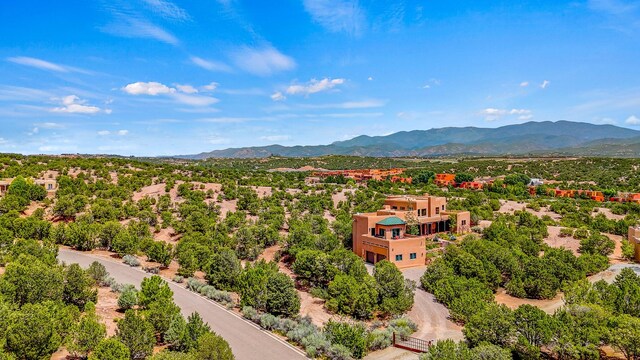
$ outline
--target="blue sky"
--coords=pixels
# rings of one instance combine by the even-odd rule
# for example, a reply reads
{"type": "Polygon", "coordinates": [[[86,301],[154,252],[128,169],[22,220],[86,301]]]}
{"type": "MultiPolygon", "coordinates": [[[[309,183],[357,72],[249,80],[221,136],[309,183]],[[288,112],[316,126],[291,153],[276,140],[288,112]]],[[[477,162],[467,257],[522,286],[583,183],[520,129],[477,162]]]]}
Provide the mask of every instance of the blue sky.
{"type": "Polygon", "coordinates": [[[364,134],[383,135],[398,131],[450,126],[494,127],[527,121],[566,120],[613,124],[633,128],[640,127],[640,2],[619,0],[553,1],[409,1],[287,0],[273,1],[207,0],[191,1],[163,0],[59,1],[21,0],[0,3],[0,151],[27,153],[104,153],[128,155],[187,154],[239,146],[324,144],[364,134]]]}

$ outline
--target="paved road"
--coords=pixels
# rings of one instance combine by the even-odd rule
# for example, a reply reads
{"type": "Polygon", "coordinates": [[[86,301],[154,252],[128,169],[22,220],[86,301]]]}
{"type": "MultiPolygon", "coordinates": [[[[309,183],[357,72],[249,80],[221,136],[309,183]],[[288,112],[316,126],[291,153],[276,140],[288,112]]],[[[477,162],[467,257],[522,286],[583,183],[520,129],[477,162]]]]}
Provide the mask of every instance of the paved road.
{"type": "MultiPolygon", "coordinates": [[[[237,360],[270,359],[276,360],[295,359],[305,359],[306,357],[302,352],[268,332],[261,329],[254,324],[247,321],[216,303],[202,297],[174,283],[168,282],[174,293],[174,301],[181,309],[182,313],[186,316],[194,312],[198,312],[204,320],[210,325],[211,329],[228,341],[237,360]]],[[[136,268],[132,268],[122,263],[93,255],[60,248],[58,258],[67,263],[77,263],[83,267],[88,267],[94,260],[102,263],[113,278],[120,283],[125,283],[139,286],[142,280],[150,275],[136,268]]]]}
{"type": "Polygon", "coordinates": [[[460,340],[464,339],[462,331],[462,327],[449,320],[449,311],[444,305],[436,301],[433,295],[423,290],[420,286],[420,278],[425,271],[426,266],[403,269],[402,271],[404,276],[408,279],[415,281],[417,286],[414,298],[414,305],[407,315],[418,325],[418,331],[410,336],[426,340],[441,340],[445,339],[460,340]]]}

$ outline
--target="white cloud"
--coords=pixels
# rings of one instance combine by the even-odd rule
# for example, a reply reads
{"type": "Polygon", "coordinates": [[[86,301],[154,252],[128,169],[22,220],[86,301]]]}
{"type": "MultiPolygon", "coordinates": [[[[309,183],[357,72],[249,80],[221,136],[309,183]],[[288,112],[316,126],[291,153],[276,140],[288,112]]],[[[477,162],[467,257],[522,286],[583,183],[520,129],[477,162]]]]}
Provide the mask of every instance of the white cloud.
{"type": "Polygon", "coordinates": [[[212,91],[216,90],[219,85],[217,82],[212,82],[207,85],[202,86],[202,89],[208,91],[212,91]]]}
{"type": "Polygon", "coordinates": [[[129,94],[136,95],[148,95],[155,96],[159,94],[165,94],[174,93],[176,90],[158,82],[136,82],[127,85],[121,89],[129,94]]]}
{"type": "Polygon", "coordinates": [[[104,32],[113,35],[128,38],[145,38],[152,39],[173,45],[179,44],[179,40],[175,36],[159,26],[152,23],[139,14],[128,14],[122,11],[121,9],[111,8],[113,14],[116,20],[100,29],[104,32]]]}
{"type": "Polygon", "coordinates": [[[228,65],[224,63],[216,61],[206,60],[202,58],[195,56],[191,56],[190,59],[192,63],[206,70],[212,71],[225,72],[229,72],[233,69],[228,65]]]}
{"type": "Polygon", "coordinates": [[[268,76],[274,73],[282,71],[290,70],[296,67],[295,61],[290,57],[283,54],[273,47],[269,47],[258,48],[242,47],[232,52],[230,56],[236,66],[245,71],[252,74],[262,76],[268,76]]]}
{"type": "Polygon", "coordinates": [[[387,101],[379,100],[365,100],[363,101],[357,101],[345,102],[341,104],[340,104],[339,108],[349,109],[370,108],[377,107],[381,107],[385,105],[387,101]]]}
{"type": "Polygon", "coordinates": [[[122,130],[118,130],[117,133],[119,136],[125,136],[129,134],[129,131],[124,129],[122,130]]]}
{"type": "Polygon", "coordinates": [[[111,134],[112,133],[108,130],[101,130],[96,133],[101,136],[106,136],[111,134]]]}
{"type": "Polygon", "coordinates": [[[44,70],[48,70],[58,72],[68,72],[71,70],[64,66],[43,60],[35,58],[29,57],[24,57],[11,57],[7,58],[7,62],[8,61],[18,64],[32,67],[44,70]]]}
{"type": "Polygon", "coordinates": [[[270,96],[273,101],[281,101],[286,99],[286,95],[285,97],[282,93],[283,92],[277,91],[270,96]]]}
{"type": "Polygon", "coordinates": [[[374,78],[370,76],[366,79],[369,81],[373,81],[374,79],[374,78]]]}
{"type": "Polygon", "coordinates": [[[525,87],[529,86],[529,82],[528,81],[525,81],[521,82],[519,86],[521,87],[525,87]]]}
{"type": "Polygon", "coordinates": [[[366,18],[363,10],[361,9],[357,0],[304,0],[304,5],[305,9],[311,16],[314,21],[318,23],[330,32],[344,32],[352,36],[358,36],[362,34],[366,25],[366,18]]]}
{"type": "Polygon", "coordinates": [[[315,93],[329,90],[333,88],[338,85],[341,85],[345,83],[345,79],[341,78],[331,79],[325,78],[321,80],[312,79],[305,85],[291,85],[286,89],[286,93],[293,95],[300,94],[307,95],[315,93]]]}
{"type": "Polygon", "coordinates": [[[197,106],[209,106],[220,101],[216,98],[208,96],[194,95],[189,95],[178,93],[172,93],[172,97],[178,102],[186,105],[197,106]]]}
{"type": "Polygon", "coordinates": [[[290,136],[286,135],[271,135],[267,136],[261,136],[260,139],[262,140],[274,142],[277,141],[285,141],[290,140],[290,136]]]}
{"type": "Polygon", "coordinates": [[[504,109],[491,108],[487,108],[483,110],[482,109],[481,113],[485,118],[486,121],[493,121],[497,120],[502,117],[507,116],[516,116],[517,114],[519,120],[528,120],[534,117],[531,110],[523,109],[510,109],[512,110],[504,109]]]}
{"type": "Polygon", "coordinates": [[[51,122],[46,122],[42,123],[36,123],[35,125],[41,128],[50,129],[57,129],[64,128],[64,125],[59,123],[51,122]]]}
{"type": "Polygon", "coordinates": [[[152,10],[160,15],[165,18],[176,20],[189,20],[189,15],[185,10],[170,2],[165,0],[143,0],[147,5],[151,7],[152,10]]]}
{"type": "Polygon", "coordinates": [[[94,114],[99,112],[102,110],[97,106],[83,105],[87,102],[74,95],[70,95],[61,99],[62,107],[57,107],[50,109],[51,112],[66,113],[71,113],[94,114]]]}
{"type": "Polygon", "coordinates": [[[186,85],[176,84],[176,88],[180,91],[184,93],[189,94],[198,93],[198,90],[192,86],[190,85],[186,85]]]}
{"type": "Polygon", "coordinates": [[[550,85],[550,81],[549,80],[545,80],[540,84],[540,88],[545,89],[550,85]]]}
{"type": "Polygon", "coordinates": [[[631,125],[640,125],[640,118],[639,118],[634,115],[630,115],[625,121],[626,124],[631,125]]]}

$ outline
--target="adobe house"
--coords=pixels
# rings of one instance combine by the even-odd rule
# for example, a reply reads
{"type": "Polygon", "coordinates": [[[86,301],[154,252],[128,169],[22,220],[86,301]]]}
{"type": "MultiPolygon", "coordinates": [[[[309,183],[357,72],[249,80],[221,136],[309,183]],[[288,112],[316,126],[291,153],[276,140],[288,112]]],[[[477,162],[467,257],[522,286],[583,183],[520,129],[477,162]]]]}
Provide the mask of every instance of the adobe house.
{"type": "Polygon", "coordinates": [[[446,198],[426,195],[422,196],[389,196],[385,201],[383,208],[375,212],[354,214],[352,227],[353,243],[353,252],[368,262],[373,264],[386,259],[396,264],[399,268],[403,268],[422,265],[426,264],[426,243],[437,233],[447,232],[464,233],[470,231],[470,213],[466,211],[446,211],[446,198]]]}
{"type": "Polygon", "coordinates": [[[439,174],[436,174],[435,177],[434,182],[437,186],[442,187],[451,185],[455,185],[455,174],[450,174],[443,173],[439,174]]]}
{"type": "MultiPolygon", "coordinates": [[[[34,179],[33,182],[37,185],[41,186],[46,190],[48,195],[55,193],[58,187],[56,179],[34,179]]],[[[8,179],[4,179],[0,180],[0,195],[4,195],[7,191],[14,179],[9,177],[8,179]]]]}

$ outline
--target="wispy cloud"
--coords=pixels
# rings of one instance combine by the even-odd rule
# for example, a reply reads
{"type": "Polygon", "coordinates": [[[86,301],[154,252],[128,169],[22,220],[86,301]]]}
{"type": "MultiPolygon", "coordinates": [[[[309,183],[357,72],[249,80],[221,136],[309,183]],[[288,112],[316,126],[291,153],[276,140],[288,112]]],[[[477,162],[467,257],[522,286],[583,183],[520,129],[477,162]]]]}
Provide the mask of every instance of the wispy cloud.
{"type": "Polygon", "coordinates": [[[245,46],[231,52],[230,56],[235,65],[239,68],[251,74],[262,76],[268,76],[278,72],[295,69],[296,63],[293,58],[283,54],[276,49],[270,46],[259,48],[254,48],[245,46]]]}
{"type": "Polygon", "coordinates": [[[58,64],[44,60],[31,57],[20,56],[16,57],[10,57],[6,59],[7,61],[21,65],[27,66],[43,70],[50,71],[65,73],[71,72],[88,73],[90,72],[88,71],[74,67],[58,64]]]}
{"type": "Polygon", "coordinates": [[[550,81],[549,80],[545,80],[540,84],[540,88],[545,89],[550,85],[550,81]]]}
{"type": "Polygon", "coordinates": [[[532,111],[527,109],[510,109],[512,110],[505,109],[489,108],[485,108],[480,113],[484,116],[486,121],[494,121],[499,119],[505,116],[517,116],[518,120],[528,120],[533,118],[532,111]]]}
{"type": "Polygon", "coordinates": [[[361,35],[366,26],[366,19],[364,11],[359,5],[358,0],[304,0],[304,8],[311,16],[314,21],[318,23],[330,32],[343,32],[356,37],[361,35]]]}
{"type": "Polygon", "coordinates": [[[183,84],[175,84],[175,88],[176,87],[178,91],[188,94],[198,93],[200,91],[194,87],[190,85],[186,84],[182,85],[183,84]]]}
{"type": "MultiPolygon", "coordinates": [[[[152,39],[173,45],[179,44],[179,40],[172,34],[160,26],[155,24],[148,19],[142,12],[131,7],[131,3],[116,2],[105,6],[106,10],[112,15],[114,21],[100,28],[103,32],[120,37],[131,38],[141,38],[152,39]]],[[[166,6],[164,11],[171,11],[166,6]]],[[[158,3],[167,4],[164,0],[158,3]]]]}
{"type": "Polygon", "coordinates": [[[191,19],[189,15],[185,10],[170,2],[165,0],[143,0],[151,9],[153,11],[163,17],[169,19],[182,21],[191,19]]]}
{"type": "Polygon", "coordinates": [[[342,78],[338,78],[334,79],[325,78],[320,80],[315,79],[311,79],[307,84],[301,85],[299,84],[291,85],[286,89],[286,93],[292,95],[307,95],[320,92],[327,91],[339,85],[344,84],[346,80],[342,78]]]}
{"type": "Polygon", "coordinates": [[[190,59],[192,63],[206,70],[212,71],[223,72],[231,72],[232,68],[228,65],[222,62],[203,59],[203,58],[195,56],[191,56],[190,59]]]}
{"type": "Polygon", "coordinates": [[[529,82],[528,81],[524,81],[520,83],[519,86],[522,87],[527,87],[529,86],[529,82]]]}
{"type": "Polygon", "coordinates": [[[269,135],[265,136],[261,136],[260,139],[263,140],[272,142],[279,141],[286,141],[290,140],[291,137],[288,135],[269,135]]]}
{"type": "MultiPolygon", "coordinates": [[[[50,109],[51,112],[58,113],[68,113],[91,114],[95,114],[101,111],[102,109],[96,106],[86,105],[86,100],[81,100],[78,96],[74,95],[64,96],[60,101],[62,106],[50,109]]],[[[112,112],[108,109],[105,109],[104,112],[108,113],[112,112]]]]}
{"type": "Polygon", "coordinates": [[[638,9],[640,5],[640,3],[636,2],[632,2],[616,0],[588,0],[587,4],[589,8],[596,11],[601,11],[613,15],[623,15],[634,11],[638,9]]]}

